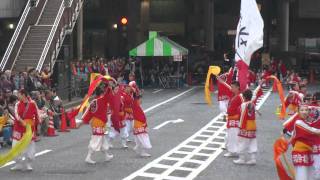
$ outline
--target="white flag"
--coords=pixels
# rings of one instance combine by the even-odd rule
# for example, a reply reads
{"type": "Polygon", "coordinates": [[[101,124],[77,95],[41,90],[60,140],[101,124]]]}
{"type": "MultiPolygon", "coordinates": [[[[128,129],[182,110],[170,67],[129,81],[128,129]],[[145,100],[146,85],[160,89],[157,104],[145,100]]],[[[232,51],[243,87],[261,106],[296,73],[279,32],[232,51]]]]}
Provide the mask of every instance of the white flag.
{"type": "Polygon", "coordinates": [[[241,3],[241,7],[240,18],[237,29],[237,34],[235,44],[236,51],[235,60],[237,61],[242,60],[249,66],[251,58],[251,56],[255,51],[263,46],[263,33],[264,23],[257,5],[256,0],[242,0],[241,3]]]}
{"type": "Polygon", "coordinates": [[[254,52],[263,46],[263,34],[264,23],[257,5],[256,0],[241,0],[241,6],[240,17],[237,29],[237,34],[235,42],[235,48],[236,50],[235,59],[238,70],[238,79],[240,83],[240,89],[242,90],[246,89],[248,80],[247,77],[248,72],[248,68],[250,64],[251,57],[254,52]]]}

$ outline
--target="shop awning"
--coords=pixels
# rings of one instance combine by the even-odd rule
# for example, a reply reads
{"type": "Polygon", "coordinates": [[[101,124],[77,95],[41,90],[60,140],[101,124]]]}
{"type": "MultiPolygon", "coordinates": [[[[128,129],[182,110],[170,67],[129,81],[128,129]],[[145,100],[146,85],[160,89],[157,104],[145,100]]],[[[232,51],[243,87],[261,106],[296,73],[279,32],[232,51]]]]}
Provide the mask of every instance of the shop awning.
{"type": "Polygon", "coordinates": [[[185,48],[166,37],[159,36],[155,33],[153,31],[152,35],[149,35],[149,40],[146,41],[130,51],[129,52],[129,56],[135,57],[136,56],[183,56],[188,54],[188,49],[185,48]]]}

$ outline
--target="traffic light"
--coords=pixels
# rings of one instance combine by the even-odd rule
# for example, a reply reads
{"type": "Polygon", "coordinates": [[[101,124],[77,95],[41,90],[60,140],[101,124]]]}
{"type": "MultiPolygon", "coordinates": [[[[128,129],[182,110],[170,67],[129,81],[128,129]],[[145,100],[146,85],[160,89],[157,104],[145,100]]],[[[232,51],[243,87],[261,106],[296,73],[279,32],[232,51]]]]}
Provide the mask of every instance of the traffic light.
{"type": "Polygon", "coordinates": [[[124,38],[128,37],[127,36],[127,31],[128,19],[126,17],[122,17],[120,20],[121,26],[121,33],[124,38]]]}
{"type": "Polygon", "coordinates": [[[128,19],[126,17],[122,17],[121,20],[121,24],[123,25],[127,25],[128,23],[128,19]]]}

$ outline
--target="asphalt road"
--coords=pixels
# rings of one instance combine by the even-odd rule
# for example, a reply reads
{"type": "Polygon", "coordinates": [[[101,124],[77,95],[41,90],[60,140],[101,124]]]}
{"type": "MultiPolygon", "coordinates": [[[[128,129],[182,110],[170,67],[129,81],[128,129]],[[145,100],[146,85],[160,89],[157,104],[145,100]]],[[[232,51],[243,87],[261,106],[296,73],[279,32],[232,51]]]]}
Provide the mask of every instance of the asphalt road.
{"type": "MultiPolygon", "coordinates": [[[[88,126],[82,126],[81,129],[73,130],[68,133],[61,133],[56,137],[43,137],[41,141],[37,143],[37,152],[47,152],[37,157],[33,164],[34,171],[30,172],[12,172],[9,170],[11,166],[0,168],[0,180],[7,180],[75,180],[116,180],[125,178],[147,165],[162,157],[166,153],[174,148],[204,127],[215,117],[219,114],[216,102],[211,108],[204,103],[203,87],[196,87],[191,90],[187,89],[175,90],[162,90],[157,92],[154,90],[146,90],[143,99],[143,109],[153,108],[146,113],[150,130],[149,131],[150,136],[153,147],[151,151],[152,158],[139,158],[132,149],[134,143],[129,143],[129,149],[122,149],[119,142],[115,142],[114,147],[111,151],[114,155],[114,159],[110,162],[103,162],[103,157],[102,153],[96,153],[93,158],[98,162],[96,165],[89,165],[84,162],[90,137],[90,130],[88,126]],[[181,118],[184,122],[174,123],[169,123],[156,130],[154,128],[169,120],[176,120],[181,118]],[[157,107],[156,105],[178,95],[184,92],[186,93],[169,102],[157,107]]],[[[223,153],[220,147],[219,152],[214,155],[215,157],[200,170],[197,170],[198,173],[195,178],[200,180],[223,179],[227,180],[236,179],[242,180],[253,179],[268,179],[273,180],[277,178],[272,156],[272,145],[275,139],[280,135],[281,127],[281,123],[274,114],[275,108],[279,103],[277,94],[271,94],[260,110],[263,115],[257,119],[258,133],[258,142],[259,152],[257,158],[258,161],[256,166],[238,166],[233,164],[231,159],[222,157],[223,153]]],[[[170,174],[180,176],[182,180],[184,175],[183,169],[192,173],[193,166],[176,171],[170,174]]],[[[152,169],[153,173],[161,173],[161,167],[152,169]]],[[[148,173],[145,175],[135,179],[154,179],[147,177],[148,173]]],[[[194,162],[201,166],[201,160],[195,160],[194,162]]],[[[170,169],[171,165],[162,167],[170,169]]],[[[221,126],[221,122],[213,124],[221,126]]],[[[198,155],[206,155],[204,154],[198,153],[198,155]]],[[[162,179],[160,175],[157,179],[162,179]]],[[[170,179],[180,179],[171,177],[170,179]]]]}

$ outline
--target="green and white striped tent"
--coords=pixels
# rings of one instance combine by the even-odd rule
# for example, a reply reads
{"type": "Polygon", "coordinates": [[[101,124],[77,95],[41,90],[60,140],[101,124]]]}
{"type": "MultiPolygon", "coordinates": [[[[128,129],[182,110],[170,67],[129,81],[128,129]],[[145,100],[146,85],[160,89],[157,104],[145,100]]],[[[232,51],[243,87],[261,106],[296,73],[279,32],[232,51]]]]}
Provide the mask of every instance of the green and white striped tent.
{"type": "Polygon", "coordinates": [[[133,57],[140,56],[183,56],[188,54],[188,49],[185,48],[166,37],[157,36],[157,33],[153,32],[150,32],[149,38],[150,39],[133,49],[129,52],[129,56],[133,57]]]}

